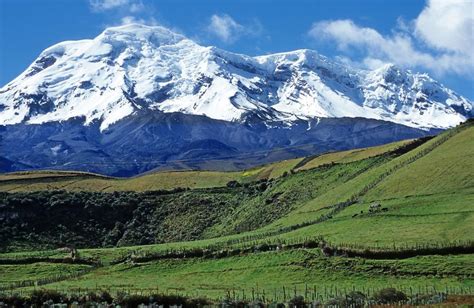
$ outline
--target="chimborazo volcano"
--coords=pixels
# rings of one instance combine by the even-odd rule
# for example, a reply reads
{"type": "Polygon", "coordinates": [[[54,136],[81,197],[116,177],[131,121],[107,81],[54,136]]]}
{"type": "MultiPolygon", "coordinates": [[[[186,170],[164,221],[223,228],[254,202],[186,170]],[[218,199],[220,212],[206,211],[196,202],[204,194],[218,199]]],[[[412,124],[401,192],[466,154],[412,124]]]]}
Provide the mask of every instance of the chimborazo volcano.
{"type": "Polygon", "coordinates": [[[372,71],[351,68],[310,50],[300,50],[255,57],[232,53],[213,47],[202,46],[183,36],[163,27],[132,24],[109,28],[93,39],[62,42],[44,50],[24,72],[0,90],[0,171],[47,169],[82,170],[118,176],[128,176],[154,169],[202,169],[235,170],[283,159],[337,150],[368,146],[433,134],[462,122],[473,115],[473,103],[445,87],[425,74],[420,74],[389,64],[372,71]]]}

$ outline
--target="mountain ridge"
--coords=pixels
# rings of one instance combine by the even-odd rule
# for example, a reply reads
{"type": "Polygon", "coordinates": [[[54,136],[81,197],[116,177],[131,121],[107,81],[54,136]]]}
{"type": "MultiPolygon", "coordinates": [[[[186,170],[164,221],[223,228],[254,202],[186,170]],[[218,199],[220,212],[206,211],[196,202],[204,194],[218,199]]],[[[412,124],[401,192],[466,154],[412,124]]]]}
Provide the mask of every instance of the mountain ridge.
{"type": "Polygon", "coordinates": [[[256,114],[268,126],[273,121],[281,121],[290,126],[295,121],[321,118],[360,117],[383,120],[421,129],[439,128],[444,129],[459,124],[472,114],[472,102],[446,88],[425,74],[415,74],[393,65],[386,65],[374,71],[367,71],[351,68],[308,49],[252,57],[229,52],[212,46],[208,47],[201,46],[181,35],[159,26],[153,27],[135,24],[106,29],[94,39],[62,42],[47,49],[19,76],[0,90],[0,123],[7,125],[25,123],[38,124],[84,116],[86,125],[98,120],[102,132],[113,124],[142,110],[203,115],[213,119],[242,122],[256,114]]]}
{"type": "Polygon", "coordinates": [[[59,43],[47,49],[19,76],[0,90],[0,146],[3,150],[0,156],[0,170],[5,172],[40,169],[89,171],[116,176],[131,176],[151,170],[239,170],[280,160],[312,155],[329,151],[372,146],[431,135],[462,122],[472,114],[471,102],[439,84],[426,74],[414,74],[391,64],[374,71],[359,70],[334,61],[314,51],[306,49],[255,57],[237,54],[214,47],[204,47],[165,28],[133,24],[106,29],[94,39],[59,43]]]}

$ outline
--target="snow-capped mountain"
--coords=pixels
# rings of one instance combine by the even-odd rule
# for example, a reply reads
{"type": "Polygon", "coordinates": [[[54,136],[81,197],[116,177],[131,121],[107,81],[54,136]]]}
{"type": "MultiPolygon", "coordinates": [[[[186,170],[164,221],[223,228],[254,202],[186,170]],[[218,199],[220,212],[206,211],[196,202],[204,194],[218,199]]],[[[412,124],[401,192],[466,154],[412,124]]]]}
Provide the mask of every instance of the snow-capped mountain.
{"type": "Polygon", "coordinates": [[[331,151],[376,145],[398,140],[425,136],[455,125],[472,115],[472,103],[423,74],[415,74],[390,64],[373,71],[355,69],[333,61],[309,49],[257,57],[231,53],[214,47],[203,47],[181,35],[164,28],[139,25],[128,25],[107,29],[94,39],[60,43],[47,49],[19,76],[0,90],[0,171],[39,169],[74,169],[121,176],[133,175],[152,169],[200,169],[235,170],[279,160],[331,151]]]}
{"type": "Polygon", "coordinates": [[[27,70],[0,90],[0,125],[35,124],[64,121],[80,117],[87,126],[98,122],[102,132],[113,124],[146,111],[177,112],[190,115],[203,115],[212,119],[242,123],[255,116],[268,125],[275,121],[285,123],[290,126],[297,121],[324,118],[360,117],[388,121],[419,129],[447,128],[458,124],[470,116],[473,108],[471,102],[443,86],[425,74],[415,74],[392,65],[387,65],[373,71],[354,69],[331,60],[311,50],[304,50],[254,57],[231,53],[214,47],[203,47],[181,35],[164,28],[133,24],[107,29],[94,39],[62,42],[43,51],[27,70]]]}

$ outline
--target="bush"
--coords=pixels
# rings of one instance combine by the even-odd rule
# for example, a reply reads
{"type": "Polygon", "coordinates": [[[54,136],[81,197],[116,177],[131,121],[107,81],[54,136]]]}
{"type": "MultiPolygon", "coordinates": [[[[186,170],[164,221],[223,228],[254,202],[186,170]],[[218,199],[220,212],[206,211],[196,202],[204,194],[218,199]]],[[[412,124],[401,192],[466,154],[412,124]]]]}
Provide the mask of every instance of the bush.
{"type": "MultiPolygon", "coordinates": [[[[248,304],[248,307],[255,308],[261,308],[265,307],[265,305],[261,300],[257,299],[253,301],[248,304]]],[[[234,306],[237,307],[239,306],[234,306]]]]}
{"type": "Polygon", "coordinates": [[[186,304],[186,299],[183,297],[179,295],[174,295],[170,294],[172,295],[157,295],[153,296],[150,298],[150,302],[165,306],[182,306],[186,304]]]}
{"type": "MultiPolygon", "coordinates": [[[[226,299],[225,299],[220,303],[219,307],[226,308],[231,308],[229,307],[236,308],[243,308],[249,305],[241,301],[233,301],[232,299],[228,298],[226,299]]],[[[252,307],[254,306],[249,306],[252,307]]]]}
{"type": "Polygon", "coordinates": [[[230,188],[234,188],[242,186],[241,185],[241,184],[235,180],[232,180],[228,182],[226,186],[230,188]]]}
{"type": "Polygon", "coordinates": [[[127,295],[123,297],[117,302],[122,306],[132,308],[138,307],[139,305],[144,304],[148,304],[150,299],[150,297],[142,295],[127,295]]]}
{"type": "MultiPolygon", "coordinates": [[[[0,293],[0,307],[64,307],[68,306],[83,307],[112,307],[118,306],[130,308],[138,307],[142,304],[147,305],[170,307],[172,306],[191,307],[200,307],[212,305],[212,302],[204,298],[188,298],[178,295],[163,295],[159,294],[149,295],[133,295],[118,291],[115,300],[106,290],[98,293],[91,292],[85,295],[72,294],[68,296],[51,290],[38,290],[33,292],[29,298],[19,296],[15,294],[8,296],[0,293]]],[[[232,307],[243,307],[245,306],[234,305],[232,307]]]]}
{"type": "Polygon", "coordinates": [[[44,303],[48,301],[52,301],[54,303],[61,303],[62,301],[62,297],[60,293],[56,291],[52,290],[37,290],[33,291],[30,298],[33,306],[36,306],[41,307],[44,303]]]}
{"type": "Polygon", "coordinates": [[[360,307],[364,307],[366,298],[366,296],[362,293],[358,291],[353,291],[346,295],[345,304],[345,306],[356,307],[354,308],[360,307]]]}
{"type": "Polygon", "coordinates": [[[113,299],[111,295],[106,291],[102,291],[99,296],[99,299],[101,303],[106,302],[109,304],[113,302],[113,299]]]}
{"type": "Polygon", "coordinates": [[[258,185],[258,189],[261,193],[262,192],[266,190],[268,186],[266,182],[263,182],[258,185]]]}
{"type": "Polygon", "coordinates": [[[212,303],[208,300],[204,298],[190,298],[192,299],[187,299],[185,305],[183,306],[188,307],[199,307],[210,306],[212,303]]]}
{"type": "Polygon", "coordinates": [[[302,308],[306,307],[306,305],[305,300],[303,296],[296,296],[292,298],[288,303],[290,307],[302,308]]]}
{"type": "Polygon", "coordinates": [[[27,303],[26,299],[15,293],[9,296],[4,295],[0,294],[0,307],[19,307],[28,306],[27,303]]]}
{"type": "Polygon", "coordinates": [[[345,306],[346,301],[345,298],[341,297],[336,297],[338,298],[333,298],[328,300],[325,304],[325,306],[332,307],[345,307],[346,305],[345,306]]]}
{"type": "Polygon", "coordinates": [[[373,295],[373,301],[374,299],[377,303],[384,304],[388,304],[400,302],[405,301],[407,301],[407,297],[403,292],[399,291],[394,288],[386,288],[379,291],[373,295]]]}

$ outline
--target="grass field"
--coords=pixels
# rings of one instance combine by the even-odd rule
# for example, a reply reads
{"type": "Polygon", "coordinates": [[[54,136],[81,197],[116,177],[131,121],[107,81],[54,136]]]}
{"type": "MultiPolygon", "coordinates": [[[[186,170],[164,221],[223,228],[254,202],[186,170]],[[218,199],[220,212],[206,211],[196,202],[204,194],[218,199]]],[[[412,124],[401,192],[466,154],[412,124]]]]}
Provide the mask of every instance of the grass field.
{"type": "Polygon", "coordinates": [[[18,281],[27,280],[38,280],[51,277],[54,277],[58,275],[65,275],[72,274],[90,267],[86,265],[67,264],[39,263],[32,264],[27,264],[19,266],[17,265],[0,265],[0,272],[2,279],[2,285],[13,283],[18,281]]]}
{"type": "Polygon", "coordinates": [[[298,295],[303,293],[306,284],[312,289],[315,284],[322,294],[324,289],[367,289],[375,290],[389,286],[396,286],[400,289],[434,287],[442,289],[448,285],[452,287],[474,288],[474,282],[463,277],[472,277],[474,273],[472,270],[465,271],[465,265],[474,268],[474,258],[464,255],[449,257],[420,257],[399,261],[380,261],[340,258],[323,258],[318,250],[294,250],[296,251],[270,252],[212,260],[193,259],[181,260],[165,260],[140,264],[120,264],[99,269],[74,280],[54,283],[49,286],[57,289],[102,288],[113,290],[132,288],[160,288],[169,292],[177,291],[183,294],[191,294],[195,293],[215,298],[221,297],[230,289],[242,294],[242,289],[249,297],[253,288],[257,288],[271,296],[276,292],[279,297],[283,297],[283,287],[287,288],[288,293],[293,292],[296,286],[298,295]]]}
{"type": "Polygon", "coordinates": [[[305,163],[300,166],[295,170],[306,170],[317,167],[321,165],[333,163],[346,163],[361,160],[369,157],[373,157],[396,149],[413,141],[411,140],[402,140],[404,141],[395,142],[379,146],[367,148],[347,150],[348,151],[333,152],[320,155],[313,158],[308,158],[305,163]]]}
{"type": "MultiPolygon", "coordinates": [[[[240,172],[225,173],[196,171],[160,172],[129,179],[100,178],[90,174],[23,173],[3,175],[0,179],[0,189],[8,192],[53,189],[97,191],[130,190],[138,191],[182,187],[200,188],[170,195],[173,201],[166,206],[179,208],[179,201],[195,195],[204,200],[196,206],[192,216],[182,216],[174,220],[169,216],[160,216],[170,230],[182,230],[180,224],[193,229],[193,222],[201,224],[214,211],[213,223],[194,240],[156,244],[106,248],[102,247],[87,247],[79,249],[80,257],[102,262],[99,267],[60,279],[58,272],[78,271],[89,265],[41,263],[13,265],[7,260],[27,260],[38,255],[61,259],[65,255],[55,250],[0,253],[1,286],[17,280],[32,280],[53,276],[57,278],[41,287],[62,290],[94,288],[116,291],[134,288],[217,298],[236,292],[242,297],[290,298],[294,293],[331,298],[336,289],[341,293],[356,289],[368,293],[391,286],[409,293],[426,293],[430,290],[444,290],[451,294],[471,294],[474,290],[474,253],[436,254],[436,248],[460,245],[472,245],[474,240],[474,126],[470,122],[410,148],[412,140],[371,148],[327,154],[312,158],[289,160],[240,172]],[[338,247],[357,247],[362,250],[381,250],[414,249],[423,245],[433,247],[433,253],[414,257],[377,259],[328,256],[322,247],[329,244],[338,247]],[[233,179],[247,186],[226,189],[225,194],[240,201],[231,209],[216,206],[212,198],[206,197],[210,192],[207,187],[224,186],[233,179]],[[324,240],[323,246],[312,248],[298,245],[311,239],[324,240]],[[194,257],[191,252],[197,249],[213,251],[213,257],[194,257]],[[262,250],[262,245],[279,244],[279,250],[262,250]],[[218,253],[233,249],[241,249],[234,255],[218,253]],[[136,256],[153,256],[144,262],[136,256]],[[373,203],[379,203],[381,207],[370,210],[373,203]],[[13,274],[14,267],[18,268],[18,276],[13,274]]],[[[215,200],[222,199],[219,191],[214,191],[215,200]]],[[[16,289],[27,292],[31,286],[16,289]]],[[[157,202],[149,207],[161,207],[157,202]]]]}

